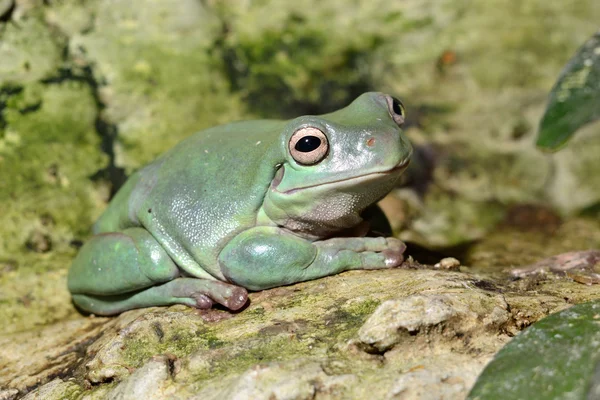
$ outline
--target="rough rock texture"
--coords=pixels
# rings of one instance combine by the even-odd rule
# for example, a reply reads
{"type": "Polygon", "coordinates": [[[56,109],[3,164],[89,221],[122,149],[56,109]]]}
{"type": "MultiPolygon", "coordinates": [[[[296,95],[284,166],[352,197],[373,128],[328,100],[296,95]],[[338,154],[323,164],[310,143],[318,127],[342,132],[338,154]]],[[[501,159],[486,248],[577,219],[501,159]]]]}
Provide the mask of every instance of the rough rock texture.
{"type": "Polygon", "coordinates": [[[126,398],[131,397],[220,398],[462,398],[491,355],[516,332],[548,313],[598,296],[598,289],[551,276],[510,282],[501,269],[531,263],[560,252],[600,247],[598,124],[587,127],[560,153],[545,156],[533,148],[536,127],[549,89],[565,61],[596,28],[600,13],[597,1],[492,0],[374,1],[350,7],[348,1],[179,1],[176,7],[161,0],[0,0],[0,321],[0,398],[126,398]],[[399,237],[421,245],[408,248],[417,260],[433,264],[448,254],[461,260],[461,270],[421,269],[350,273],[313,282],[252,294],[252,305],[237,315],[218,310],[200,313],[181,307],[133,311],[114,319],[83,317],[72,306],[65,285],[66,270],[92,223],[126,175],[194,131],[230,120],[327,112],[344,105],[362,91],[372,89],[398,94],[408,106],[407,131],[426,163],[415,163],[406,180],[410,187],[400,189],[382,203],[399,237]],[[591,218],[571,218],[580,212],[591,218]]]}
{"type": "Polygon", "coordinates": [[[496,351],[523,327],[549,313],[563,309],[574,303],[600,297],[600,287],[583,285],[563,280],[531,280],[509,283],[467,272],[437,271],[414,266],[408,269],[347,273],[311,282],[251,294],[251,306],[236,315],[220,310],[197,311],[181,306],[132,311],[115,318],[94,318],[60,323],[19,339],[21,346],[8,345],[16,340],[14,335],[3,338],[0,365],[11,366],[2,370],[0,385],[24,392],[40,383],[51,381],[28,394],[29,398],[151,398],[210,399],[312,399],[404,398],[464,397],[479,372],[496,351]],[[525,282],[530,290],[522,289],[525,282]]]}

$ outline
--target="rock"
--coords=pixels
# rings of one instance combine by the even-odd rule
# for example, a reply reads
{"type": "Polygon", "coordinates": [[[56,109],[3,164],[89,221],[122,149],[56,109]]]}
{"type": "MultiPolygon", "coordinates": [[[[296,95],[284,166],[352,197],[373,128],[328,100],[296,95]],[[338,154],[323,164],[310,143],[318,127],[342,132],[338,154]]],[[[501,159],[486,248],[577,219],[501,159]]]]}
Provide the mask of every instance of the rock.
{"type": "MultiPolygon", "coordinates": [[[[485,364],[510,337],[528,324],[551,312],[568,306],[563,291],[570,291],[570,301],[577,302],[599,297],[597,288],[575,283],[548,281],[530,291],[517,290],[510,281],[486,280],[467,272],[421,269],[394,269],[379,271],[355,271],[300,284],[250,294],[250,306],[242,312],[233,314],[223,310],[194,310],[183,306],[163,307],[130,311],[114,318],[81,318],[32,332],[0,336],[0,387],[18,390],[21,395],[39,383],[38,392],[60,393],[59,388],[80,389],[85,399],[120,398],[141,389],[179,399],[234,399],[252,396],[259,398],[312,398],[392,398],[415,393],[447,393],[450,399],[463,398],[485,364]],[[63,383],[51,381],[54,374],[63,374],[63,383]]],[[[55,394],[46,396],[49,400],[62,398],[55,394]]]]}
{"type": "Polygon", "coordinates": [[[256,365],[235,378],[214,384],[194,395],[191,399],[207,399],[240,400],[245,399],[268,400],[274,399],[283,400],[307,400],[322,397],[344,398],[349,395],[347,387],[357,383],[357,377],[352,375],[331,376],[325,373],[319,364],[303,360],[296,360],[288,363],[277,362],[256,365]]]}
{"type": "Polygon", "coordinates": [[[187,355],[193,349],[207,343],[210,337],[209,332],[205,327],[205,323],[200,316],[188,313],[169,311],[149,312],[145,310],[136,310],[125,313],[110,329],[105,329],[101,337],[87,349],[89,357],[85,365],[87,372],[86,376],[89,381],[96,383],[123,379],[149,359],[152,354],[168,353],[177,356],[187,355]]]}
{"type": "Polygon", "coordinates": [[[380,353],[387,351],[407,337],[419,333],[426,333],[438,326],[444,331],[444,336],[463,335],[467,334],[474,329],[484,329],[492,327],[498,327],[507,322],[509,318],[508,307],[502,296],[491,297],[475,293],[474,294],[457,296],[448,294],[430,295],[414,295],[401,299],[389,300],[380,305],[359,330],[358,337],[361,343],[366,346],[367,351],[376,351],[380,353]],[[484,325],[479,322],[482,318],[486,318],[484,325]]]}
{"type": "Polygon", "coordinates": [[[23,400],[34,400],[57,399],[61,399],[74,398],[81,394],[82,390],[79,385],[68,381],[64,381],[60,378],[56,378],[47,384],[29,393],[23,397],[23,400]]]}
{"type": "Polygon", "coordinates": [[[451,257],[447,257],[445,258],[444,258],[434,265],[434,268],[440,269],[451,270],[459,270],[460,266],[460,261],[455,258],[451,257]]]}
{"type": "MultiPolygon", "coordinates": [[[[41,382],[45,383],[54,376],[65,374],[84,359],[86,347],[95,340],[104,329],[108,329],[114,321],[104,318],[80,319],[73,321],[65,321],[34,330],[0,336],[0,388],[12,388],[18,392],[26,392],[28,388],[34,387],[41,382]]],[[[59,381],[53,385],[63,385],[59,381]]]]}
{"type": "Polygon", "coordinates": [[[18,390],[14,389],[9,389],[5,390],[0,390],[0,400],[11,400],[15,399],[19,392],[18,390]]]}
{"type": "Polygon", "coordinates": [[[156,356],[149,361],[120,383],[105,397],[110,400],[139,400],[137,399],[157,400],[166,398],[169,395],[163,389],[165,382],[170,378],[170,360],[165,356],[156,356]]]}
{"type": "Polygon", "coordinates": [[[430,400],[460,398],[467,388],[467,382],[459,375],[448,375],[435,370],[419,369],[404,373],[396,380],[387,395],[386,399],[399,399],[406,400],[411,399],[430,400]]]}
{"type": "Polygon", "coordinates": [[[362,343],[372,346],[380,352],[386,351],[400,340],[400,331],[405,330],[408,334],[413,333],[423,328],[434,326],[456,315],[456,311],[447,304],[442,297],[428,297],[416,295],[405,299],[395,300],[390,300],[382,304],[359,330],[359,339],[362,343]]]}

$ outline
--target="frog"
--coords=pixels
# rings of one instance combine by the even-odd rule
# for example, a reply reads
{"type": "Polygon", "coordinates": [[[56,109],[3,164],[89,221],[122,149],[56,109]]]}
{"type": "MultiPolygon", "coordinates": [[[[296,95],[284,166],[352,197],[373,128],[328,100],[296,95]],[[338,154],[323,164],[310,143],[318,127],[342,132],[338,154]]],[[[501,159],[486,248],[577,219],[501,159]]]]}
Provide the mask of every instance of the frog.
{"type": "Polygon", "coordinates": [[[397,268],[403,263],[406,245],[392,235],[385,217],[376,203],[393,190],[411,160],[412,147],[402,128],[405,120],[405,107],[399,99],[380,92],[366,92],[339,110],[320,115],[306,115],[287,120],[268,119],[234,122],[206,129],[187,137],[147,165],[133,173],[116,193],[92,228],[93,235],[79,250],[68,272],[67,285],[76,308],[88,313],[107,316],[138,308],[183,304],[200,310],[216,306],[236,312],[248,304],[248,293],[325,277],[351,270],[397,268]]]}

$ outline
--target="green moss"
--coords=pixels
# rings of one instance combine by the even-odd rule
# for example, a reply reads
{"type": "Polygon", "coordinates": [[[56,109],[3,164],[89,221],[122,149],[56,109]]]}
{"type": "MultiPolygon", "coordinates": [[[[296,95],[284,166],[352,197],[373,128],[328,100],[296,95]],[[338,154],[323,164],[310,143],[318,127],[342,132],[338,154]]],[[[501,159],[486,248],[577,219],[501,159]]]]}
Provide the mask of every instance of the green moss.
{"type": "MultiPolygon", "coordinates": [[[[209,380],[219,376],[240,373],[253,365],[275,361],[282,361],[306,357],[322,357],[324,353],[337,354],[336,358],[345,359],[346,355],[336,347],[334,343],[342,343],[353,337],[359,328],[380,303],[377,299],[368,299],[354,301],[341,308],[336,308],[322,316],[322,311],[310,310],[310,305],[296,315],[311,316],[311,319],[299,319],[288,321],[273,320],[258,332],[239,341],[237,345],[228,345],[226,354],[220,350],[214,351],[202,351],[194,356],[203,360],[202,367],[193,371],[193,380],[201,385],[203,381],[209,380]]],[[[293,301],[297,298],[304,298],[296,292],[293,297],[287,299],[293,301]]],[[[322,304],[323,299],[316,298],[315,302],[322,304]]]]}
{"type": "Polygon", "coordinates": [[[68,382],[63,389],[62,393],[58,396],[55,398],[59,398],[62,400],[75,400],[80,398],[84,391],[83,388],[76,384],[71,382],[68,382]]]}
{"type": "Polygon", "coordinates": [[[154,355],[159,354],[172,354],[178,357],[183,357],[187,356],[193,352],[204,349],[215,349],[226,345],[225,341],[220,339],[213,331],[200,326],[195,328],[189,325],[189,321],[184,320],[182,325],[177,321],[173,321],[169,323],[168,329],[163,330],[157,323],[152,324],[152,331],[143,331],[139,334],[125,340],[123,348],[123,359],[130,367],[138,367],[154,355]]]}
{"type": "Polygon", "coordinates": [[[57,320],[73,313],[64,283],[64,273],[75,253],[72,243],[88,234],[89,228],[101,209],[99,194],[90,177],[105,165],[106,159],[100,149],[100,138],[95,129],[97,111],[92,90],[86,83],[66,81],[54,84],[33,83],[3,91],[0,112],[5,125],[0,127],[0,221],[4,241],[0,241],[0,261],[13,266],[7,271],[0,271],[0,279],[3,289],[0,297],[6,305],[0,309],[0,316],[12,322],[2,327],[13,331],[57,320]],[[42,278],[39,274],[57,271],[42,278]]]}
{"type": "MultiPolygon", "coordinates": [[[[59,379],[56,379],[47,384],[40,387],[26,396],[33,398],[40,398],[52,400],[72,400],[79,399],[83,395],[84,389],[77,384],[71,381],[63,381],[59,379]]],[[[89,395],[89,392],[85,393],[89,395]]]]}
{"type": "Polygon", "coordinates": [[[278,335],[270,338],[252,341],[250,346],[233,350],[226,353],[218,353],[218,357],[214,358],[207,354],[208,367],[195,372],[192,379],[201,386],[200,382],[212,379],[216,377],[239,373],[244,371],[253,365],[275,361],[289,360],[301,357],[309,357],[313,352],[308,342],[282,335],[278,335]]]}
{"type": "Polygon", "coordinates": [[[345,105],[358,94],[368,90],[369,84],[367,71],[357,67],[368,59],[368,49],[372,49],[377,37],[371,38],[372,42],[362,43],[360,47],[352,44],[341,44],[340,48],[331,49],[328,34],[324,27],[318,30],[306,25],[302,18],[291,14],[283,30],[267,31],[258,37],[240,37],[236,40],[226,41],[222,52],[227,64],[236,67],[229,68],[229,77],[234,89],[238,90],[257,113],[267,116],[286,116],[290,117],[306,113],[319,113],[340,108],[345,105]]]}
{"type": "Polygon", "coordinates": [[[203,49],[193,49],[188,53],[181,53],[155,46],[138,45],[136,48],[123,54],[119,61],[122,68],[120,76],[122,81],[114,84],[114,89],[125,96],[115,102],[115,106],[122,104],[127,109],[108,107],[107,116],[116,120],[120,117],[115,113],[128,112],[128,129],[121,129],[118,139],[118,164],[131,170],[148,162],[186,137],[201,129],[243,118],[246,108],[239,102],[237,97],[229,93],[227,84],[222,75],[212,66],[212,62],[203,49]],[[138,113],[140,108],[146,111],[142,114],[138,113]]]}
{"type": "Polygon", "coordinates": [[[219,9],[228,31],[217,43],[216,54],[225,61],[224,67],[235,91],[240,93],[253,110],[262,116],[275,117],[293,117],[304,114],[316,114],[331,111],[346,105],[355,97],[373,86],[370,65],[371,56],[385,40],[411,27],[406,24],[399,7],[387,2],[386,7],[368,6],[362,7],[360,15],[342,2],[330,2],[317,6],[311,2],[300,2],[294,4],[267,1],[262,3],[254,3],[241,11],[238,3],[228,2],[219,3],[219,9]],[[349,36],[348,29],[351,25],[353,33],[349,36]],[[257,20],[270,22],[256,24],[257,20]]]}
{"type": "Polygon", "coordinates": [[[328,331],[324,336],[334,338],[336,342],[344,342],[353,338],[369,316],[372,314],[380,303],[378,299],[368,299],[354,301],[340,308],[336,308],[326,314],[323,318],[328,331]]]}
{"type": "Polygon", "coordinates": [[[327,333],[338,340],[338,341],[347,340],[353,337],[367,317],[366,315],[359,315],[340,309],[334,309],[333,311],[329,312],[325,318],[325,323],[329,326],[330,332],[327,333]]]}
{"type": "MultiPolygon", "coordinates": [[[[113,389],[118,386],[119,382],[115,380],[115,381],[102,384],[103,385],[94,385],[90,388],[85,390],[85,399],[94,400],[104,400],[111,391],[113,389]]],[[[59,399],[62,400],[64,399],[59,399]]]]}
{"type": "Polygon", "coordinates": [[[45,10],[45,19],[49,25],[58,29],[63,34],[70,37],[93,28],[94,16],[90,9],[93,5],[94,0],[53,0],[45,10]]]}
{"type": "MultiPolygon", "coordinates": [[[[93,184],[87,179],[104,164],[105,160],[99,149],[100,139],[94,129],[96,109],[90,87],[78,82],[66,82],[54,85],[30,85],[7,100],[3,115],[7,125],[4,131],[4,151],[0,153],[3,178],[0,182],[0,199],[10,211],[4,212],[1,218],[6,218],[12,212],[11,218],[23,218],[30,213],[34,213],[39,217],[45,215],[48,224],[54,224],[82,233],[82,225],[90,222],[94,213],[93,194],[93,184]],[[10,200],[20,198],[17,202],[10,200]]],[[[24,225],[16,223],[11,233],[11,224],[4,224],[4,231],[11,237],[22,236],[17,230],[24,225]]],[[[7,250],[16,250],[9,243],[7,250]]]]}
{"type": "Polygon", "coordinates": [[[0,334],[22,331],[48,325],[67,318],[74,317],[78,315],[71,303],[70,295],[66,287],[66,270],[74,255],[74,251],[69,254],[55,254],[45,257],[38,254],[27,255],[15,254],[15,257],[19,259],[21,269],[8,272],[0,273],[0,301],[2,305],[0,309],[0,319],[7,322],[0,325],[0,334]]]}
{"type": "Polygon", "coordinates": [[[355,317],[361,319],[361,320],[367,316],[370,316],[381,303],[379,300],[373,299],[367,299],[363,301],[351,302],[344,310],[349,313],[355,317]]]}
{"type": "Polygon", "coordinates": [[[74,57],[88,62],[96,81],[106,84],[107,89],[102,91],[102,99],[106,106],[102,114],[118,131],[115,151],[117,164],[129,173],[151,160],[184,138],[201,129],[242,118],[247,115],[239,97],[230,93],[228,82],[219,68],[221,63],[209,54],[219,28],[217,18],[199,2],[187,1],[174,8],[167,3],[150,0],[140,0],[136,2],[107,3],[103,2],[92,2],[89,6],[94,12],[94,28],[76,37],[77,46],[73,47],[74,57]]]}
{"type": "Polygon", "coordinates": [[[257,317],[259,318],[264,316],[265,315],[265,311],[264,307],[260,306],[257,306],[257,307],[246,310],[244,312],[246,315],[252,317],[252,318],[257,317]]]}
{"type": "Polygon", "coordinates": [[[222,347],[227,343],[222,340],[221,340],[216,336],[212,334],[205,334],[204,337],[205,338],[207,342],[208,348],[213,349],[222,347]]]}
{"type": "Polygon", "coordinates": [[[310,294],[306,294],[301,292],[297,292],[292,296],[287,296],[276,299],[276,307],[279,309],[290,309],[296,307],[309,307],[315,303],[316,299],[310,294]]]}
{"type": "Polygon", "coordinates": [[[62,61],[61,52],[64,45],[63,40],[52,33],[51,29],[43,23],[41,16],[35,12],[20,20],[19,23],[0,24],[0,62],[0,88],[10,84],[20,85],[24,83],[34,82],[53,74],[62,61]]]}
{"type": "Polygon", "coordinates": [[[94,128],[96,109],[90,88],[81,82],[66,82],[54,85],[28,85],[23,90],[7,99],[6,106],[2,113],[7,125],[4,130],[3,151],[0,151],[0,167],[2,171],[0,182],[0,202],[4,211],[0,217],[3,223],[3,232],[9,240],[0,245],[0,253],[15,255],[22,250],[33,228],[49,233],[53,241],[53,249],[67,250],[71,239],[87,232],[93,219],[98,213],[98,205],[94,197],[94,185],[89,179],[106,161],[99,148],[100,139],[94,128]]]}

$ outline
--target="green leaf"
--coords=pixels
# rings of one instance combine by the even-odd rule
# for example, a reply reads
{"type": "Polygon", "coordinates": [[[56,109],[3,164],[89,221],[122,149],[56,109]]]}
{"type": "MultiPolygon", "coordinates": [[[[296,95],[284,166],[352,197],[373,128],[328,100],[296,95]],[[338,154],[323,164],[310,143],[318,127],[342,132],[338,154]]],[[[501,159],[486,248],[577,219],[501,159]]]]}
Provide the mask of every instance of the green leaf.
{"type": "Polygon", "coordinates": [[[500,350],[478,379],[468,398],[472,400],[513,399],[585,399],[600,398],[600,300],[575,306],[545,318],[525,330],[500,350]]]}
{"type": "Polygon", "coordinates": [[[548,104],[544,115],[540,123],[537,146],[545,150],[556,150],[568,141],[575,132],[584,125],[600,118],[600,31],[593,35],[578,51],[565,67],[550,94],[548,104]]]}

